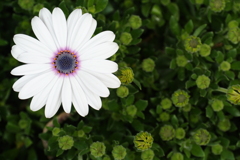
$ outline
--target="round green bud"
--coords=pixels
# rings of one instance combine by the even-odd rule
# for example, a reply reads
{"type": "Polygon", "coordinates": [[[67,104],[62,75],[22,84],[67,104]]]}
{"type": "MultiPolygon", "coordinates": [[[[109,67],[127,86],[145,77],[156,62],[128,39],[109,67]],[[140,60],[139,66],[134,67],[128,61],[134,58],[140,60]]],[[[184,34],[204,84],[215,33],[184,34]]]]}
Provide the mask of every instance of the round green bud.
{"type": "Polygon", "coordinates": [[[34,4],[34,0],[18,0],[18,3],[21,8],[27,10],[31,10],[32,9],[34,4]]]}
{"type": "Polygon", "coordinates": [[[225,6],[225,0],[210,0],[210,4],[209,5],[211,10],[215,12],[222,12],[220,11],[224,10],[225,6]]]}
{"type": "Polygon", "coordinates": [[[21,129],[24,129],[28,127],[29,125],[29,121],[25,120],[26,119],[21,119],[18,124],[21,129]]]}
{"type": "Polygon", "coordinates": [[[165,112],[161,112],[163,113],[160,113],[160,120],[164,122],[169,121],[170,117],[169,113],[165,112]]]}
{"type": "Polygon", "coordinates": [[[106,155],[107,156],[104,156],[103,160],[111,160],[110,156],[106,155]]]}
{"type": "Polygon", "coordinates": [[[217,112],[221,111],[224,107],[223,101],[216,99],[215,98],[212,102],[211,106],[214,111],[217,112]]]}
{"type": "Polygon", "coordinates": [[[45,6],[42,4],[36,4],[33,8],[33,13],[39,13],[39,11],[45,6]]]}
{"type": "Polygon", "coordinates": [[[135,105],[131,105],[126,108],[127,115],[132,116],[130,117],[134,117],[136,115],[137,111],[137,109],[135,105]]]}
{"type": "Polygon", "coordinates": [[[52,131],[52,135],[55,136],[59,136],[59,134],[61,130],[60,128],[56,127],[54,127],[52,131]]]}
{"type": "Polygon", "coordinates": [[[234,48],[233,47],[232,45],[226,45],[228,44],[224,45],[224,47],[226,50],[230,50],[234,48]]]}
{"type": "Polygon", "coordinates": [[[153,159],[155,155],[153,150],[149,149],[144,151],[141,153],[141,160],[153,160],[153,159]]]}
{"type": "Polygon", "coordinates": [[[126,8],[129,8],[133,6],[133,1],[131,0],[125,0],[124,3],[123,3],[126,8]]]}
{"type": "Polygon", "coordinates": [[[142,63],[142,69],[147,72],[152,72],[153,71],[155,67],[155,62],[150,58],[146,58],[148,59],[144,59],[142,63]]]}
{"type": "Polygon", "coordinates": [[[165,125],[162,127],[161,128],[159,133],[162,140],[167,141],[168,141],[174,138],[175,136],[175,129],[170,125],[165,125]]]}
{"type": "Polygon", "coordinates": [[[211,147],[212,154],[213,153],[215,155],[220,155],[222,153],[223,149],[222,145],[218,144],[214,145],[211,147]]]}
{"type": "Polygon", "coordinates": [[[211,47],[208,45],[207,44],[203,44],[201,47],[200,51],[200,55],[203,57],[206,57],[210,55],[211,51],[211,47]]]}
{"type": "Polygon", "coordinates": [[[198,77],[196,80],[196,83],[197,87],[201,89],[205,89],[209,87],[211,81],[207,76],[203,75],[199,76],[198,77]]]}
{"type": "Polygon", "coordinates": [[[195,3],[199,5],[203,4],[204,0],[195,0],[195,3]]]}
{"type": "Polygon", "coordinates": [[[134,141],[133,141],[135,146],[138,150],[143,151],[150,149],[152,147],[153,141],[154,140],[151,134],[147,132],[142,132],[144,131],[140,132],[134,137],[134,141]]]}
{"type": "Polygon", "coordinates": [[[178,90],[174,92],[172,96],[172,100],[173,104],[177,107],[183,107],[187,105],[189,101],[190,96],[189,96],[187,92],[183,90],[178,90]]]}
{"type": "Polygon", "coordinates": [[[231,102],[231,103],[236,105],[240,105],[240,85],[233,85],[229,87],[227,91],[227,100],[231,102]]]}
{"type": "Polygon", "coordinates": [[[187,105],[183,107],[183,111],[186,112],[187,112],[191,111],[192,106],[189,104],[187,104],[187,105]]]}
{"type": "Polygon", "coordinates": [[[210,142],[211,138],[211,136],[209,132],[207,130],[203,129],[198,129],[193,136],[193,140],[194,140],[196,144],[201,145],[206,145],[210,142]]]}
{"type": "Polygon", "coordinates": [[[120,37],[120,41],[125,45],[127,45],[131,43],[132,39],[132,38],[131,34],[127,32],[123,32],[120,37]]]}
{"type": "Polygon", "coordinates": [[[121,98],[123,98],[127,97],[129,93],[129,89],[125,86],[121,86],[117,89],[116,93],[117,91],[117,96],[121,98]]]}
{"type": "Polygon", "coordinates": [[[190,53],[194,53],[200,50],[202,45],[200,38],[199,38],[195,36],[189,36],[189,37],[185,39],[185,44],[184,42],[185,50],[190,53]]]}
{"type": "Polygon", "coordinates": [[[166,110],[171,108],[172,104],[172,102],[169,98],[166,98],[162,99],[162,101],[160,103],[162,107],[162,108],[166,110]]]}
{"type": "Polygon", "coordinates": [[[132,15],[129,20],[129,23],[132,28],[133,29],[137,29],[141,27],[142,25],[142,21],[140,17],[135,15],[132,15]]]}
{"type": "Polygon", "coordinates": [[[78,130],[77,132],[77,136],[80,137],[84,137],[85,136],[85,132],[82,130],[78,130]]]}
{"type": "Polygon", "coordinates": [[[74,144],[74,141],[72,137],[67,135],[66,136],[60,137],[58,138],[58,142],[59,148],[61,148],[63,150],[67,150],[71,149],[74,144]]]}
{"type": "Polygon", "coordinates": [[[185,130],[182,128],[178,128],[176,129],[176,133],[175,137],[180,140],[184,138],[186,134],[185,130]]]}
{"type": "Polygon", "coordinates": [[[112,156],[113,156],[115,160],[120,160],[124,159],[127,153],[125,148],[121,145],[118,145],[114,147],[112,152],[112,156]]]}
{"type": "Polygon", "coordinates": [[[238,12],[240,11],[240,2],[238,1],[233,1],[233,3],[232,7],[233,11],[237,13],[238,12]]]}
{"type": "Polygon", "coordinates": [[[218,125],[218,127],[221,131],[225,132],[229,130],[231,126],[231,124],[230,120],[225,118],[225,119],[219,121],[217,127],[218,125]]]}
{"type": "Polygon", "coordinates": [[[105,153],[106,148],[104,144],[105,143],[99,142],[95,142],[91,144],[90,149],[91,155],[92,155],[96,158],[101,157],[106,154],[105,153]]]}
{"type": "Polygon", "coordinates": [[[231,28],[229,29],[234,28],[238,28],[239,23],[237,22],[239,21],[233,20],[228,23],[228,28],[231,28]]]}
{"type": "Polygon", "coordinates": [[[219,68],[220,70],[225,71],[229,71],[231,68],[231,64],[229,62],[225,61],[224,61],[220,64],[219,68]]]}
{"type": "Polygon", "coordinates": [[[233,28],[229,29],[229,30],[227,34],[227,37],[229,41],[230,41],[234,44],[237,44],[240,40],[240,29],[238,28],[233,28]]]}
{"type": "Polygon", "coordinates": [[[188,59],[183,55],[178,55],[176,59],[176,62],[179,67],[185,67],[187,65],[188,61],[188,59]]]}
{"type": "Polygon", "coordinates": [[[131,68],[129,67],[124,67],[120,69],[118,73],[118,77],[122,84],[128,84],[132,83],[132,82],[134,79],[134,74],[131,68]]]}
{"type": "Polygon", "coordinates": [[[178,152],[174,153],[173,154],[171,157],[171,160],[184,160],[184,158],[183,154],[182,154],[178,152]]]}

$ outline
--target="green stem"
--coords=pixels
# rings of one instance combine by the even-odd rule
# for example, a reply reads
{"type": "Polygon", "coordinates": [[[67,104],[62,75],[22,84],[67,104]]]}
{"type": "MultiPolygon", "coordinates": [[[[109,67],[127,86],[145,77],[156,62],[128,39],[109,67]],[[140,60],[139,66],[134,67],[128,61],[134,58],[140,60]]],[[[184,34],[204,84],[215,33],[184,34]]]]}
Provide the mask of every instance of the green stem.
{"type": "Polygon", "coordinates": [[[219,88],[214,91],[224,92],[222,93],[227,93],[228,90],[226,88],[218,87],[219,88]]]}

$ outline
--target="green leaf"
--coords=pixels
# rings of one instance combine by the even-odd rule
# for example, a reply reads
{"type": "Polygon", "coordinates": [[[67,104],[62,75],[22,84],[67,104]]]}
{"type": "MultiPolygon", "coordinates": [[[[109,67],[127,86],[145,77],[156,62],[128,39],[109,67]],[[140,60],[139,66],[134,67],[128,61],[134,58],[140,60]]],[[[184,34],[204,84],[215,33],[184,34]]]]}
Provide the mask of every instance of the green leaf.
{"type": "Polygon", "coordinates": [[[202,31],[206,28],[207,24],[204,24],[200,26],[195,30],[196,31],[192,34],[195,36],[199,36],[202,31]]]}
{"type": "Polygon", "coordinates": [[[16,133],[20,132],[20,130],[19,126],[14,123],[10,122],[8,122],[6,126],[6,128],[9,132],[13,132],[16,133]]]}
{"type": "Polygon", "coordinates": [[[138,111],[137,114],[137,116],[143,119],[145,119],[145,118],[144,114],[140,111],[138,111]]]}
{"type": "Polygon", "coordinates": [[[63,150],[59,148],[57,152],[56,157],[60,156],[64,151],[63,150]]]}
{"type": "Polygon", "coordinates": [[[116,99],[114,100],[112,100],[108,102],[109,110],[112,111],[117,111],[121,108],[119,104],[116,99]]]}
{"type": "Polygon", "coordinates": [[[236,79],[235,78],[235,73],[231,71],[227,71],[226,70],[225,75],[232,80],[236,79]]]}
{"type": "Polygon", "coordinates": [[[134,78],[133,82],[137,85],[140,90],[142,89],[141,84],[139,81],[134,78]]]}
{"type": "Polygon", "coordinates": [[[8,44],[8,42],[7,41],[0,38],[0,46],[4,46],[8,44]]]}
{"type": "Polygon", "coordinates": [[[172,59],[170,63],[170,69],[175,69],[177,65],[176,63],[176,59],[172,59]]]}
{"type": "Polygon", "coordinates": [[[95,9],[96,8],[95,14],[96,13],[103,11],[106,7],[108,3],[108,0],[95,0],[96,2],[94,3],[96,3],[95,7],[96,5],[95,9]]]}
{"type": "Polygon", "coordinates": [[[178,119],[177,119],[176,115],[173,115],[171,119],[171,124],[176,127],[179,125],[178,119]]]}
{"type": "Polygon", "coordinates": [[[134,119],[136,120],[133,120],[133,122],[131,124],[134,129],[139,132],[144,130],[144,126],[143,123],[142,123],[138,120],[134,119]]]}
{"type": "Polygon", "coordinates": [[[230,142],[227,138],[221,137],[218,139],[220,140],[223,147],[228,148],[228,147],[230,143],[230,142]]]}
{"type": "Polygon", "coordinates": [[[163,150],[160,146],[159,144],[155,143],[152,144],[152,149],[157,151],[158,154],[156,154],[160,157],[166,156],[165,155],[165,154],[163,150]]]}
{"type": "Polygon", "coordinates": [[[240,117],[240,111],[238,109],[238,107],[237,109],[234,105],[234,107],[230,106],[226,106],[225,108],[224,106],[224,111],[225,111],[229,113],[233,116],[238,117],[240,117]]]}
{"type": "Polygon", "coordinates": [[[225,160],[235,160],[233,152],[230,151],[224,148],[221,154],[221,158],[225,160]]]}
{"type": "Polygon", "coordinates": [[[191,154],[197,157],[205,157],[205,153],[204,152],[200,146],[196,144],[194,144],[192,145],[191,154]]]}
{"type": "Polygon", "coordinates": [[[218,51],[216,57],[215,56],[217,63],[221,64],[220,63],[224,60],[224,56],[222,52],[218,51]]]}
{"type": "Polygon", "coordinates": [[[148,104],[148,101],[146,100],[140,100],[136,102],[135,105],[139,111],[144,111],[146,108],[148,104]]]}
{"type": "Polygon", "coordinates": [[[146,17],[148,17],[149,14],[152,6],[150,3],[147,3],[141,6],[141,10],[142,14],[146,17]]]}
{"type": "Polygon", "coordinates": [[[187,31],[190,35],[193,30],[194,26],[192,20],[187,21],[189,22],[184,26],[185,31],[187,31]]]}
{"type": "Polygon", "coordinates": [[[92,127],[90,126],[85,126],[81,129],[86,133],[90,133],[92,129],[92,127]]]}
{"type": "Polygon", "coordinates": [[[191,80],[188,80],[185,84],[185,88],[187,89],[196,85],[196,82],[191,80]]]}
{"type": "Polygon", "coordinates": [[[134,101],[135,97],[134,95],[132,95],[128,96],[125,100],[125,102],[126,106],[132,105],[134,101]]]}
{"type": "Polygon", "coordinates": [[[169,23],[169,27],[171,31],[174,35],[179,35],[180,33],[180,27],[177,20],[174,16],[171,16],[169,23]]]}
{"type": "Polygon", "coordinates": [[[213,115],[213,111],[211,107],[209,106],[207,106],[206,109],[206,117],[211,118],[213,115]]]}
{"type": "Polygon", "coordinates": [[[65,1],[63,0],[59,5],[59,6],[63,11],[66,16],[70,15],[69,14],[69,11],[67,7],[66,6],[65,1]]]}
{"type": "Polygon", "coordinates": [[[231,64],[231,69],[234,70],[240,70],[240,61],[236,61],[231,64]]]}
{"type": "Polygon", "coordinates": [[[131,31],[130,34],[131,34],[133,39],[139,38],[142,34],[144,31],[143,29],[135,29],[131,31]]]}

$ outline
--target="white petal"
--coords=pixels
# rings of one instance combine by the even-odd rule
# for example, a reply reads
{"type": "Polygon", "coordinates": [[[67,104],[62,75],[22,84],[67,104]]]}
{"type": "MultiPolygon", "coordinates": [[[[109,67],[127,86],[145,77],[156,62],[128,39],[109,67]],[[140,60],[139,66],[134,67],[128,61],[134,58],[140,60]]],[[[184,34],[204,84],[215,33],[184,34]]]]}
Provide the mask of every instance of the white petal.
{"type": "Polygon", "coordinates": [[[54,40],[55,44],[57,47],[58,48],[60,48],[60,46],[57,40],[53,27],[52,17],[51,13],[48,9],[44,8],[40,10],[39,15],[40,18],[44,23],[48,29],[51,35],[54,40]]]}
{"type": "Polygon", "coordinates": [[[37,76],[39,75],[35,74],[32,74],[34,75],[26,75],[17,80],[13,85],[13,90],[17,92],[19,92],[25,84],[37,76]]]}
{"type": "Polygon", "coordinates": [[[29,52],[25,53],[22,53],[22,54],[18,56],[18,61],[25,63],[50,63],[52,62],[51,58],[46,57],[42,56],[38,56],[31,53],[27,53],[29,52]]]}
{"type": "Polygon", "coordinates": [[[78,76],[86,87],[92,92],[102,97],[108,97],[110,93],[108,89],[100,80],[88,73],[83,71],[79,71],[78,74],[78,76]]]}
{"type": "Polygon", "coordinates": [[[112,73],[117,71],[118,69],[118,65],[114,62],[107,60],[84,60],[86,61],[81,61],[80,66],[82,70],[86,69],[88,70],[97,72],[102,73],[112,73]]]}
{"type": "Polygon", "coordinates": [[[96,59],[106,59],[110,57],[117,52],[118,48],[119,48],[117,44],[118,43],[110,42],[106,42],[104,43],[103,43],[93,47],[88,48],[84,49],[86,50],[80,51],[79,52],[81,56],[81,60],[96,59]]]}
{"type": "Polygon", "coordinates": [[[120,80],[114,75],[110,73],[102,73],[92,72],[90,71],[88,72],[97,78],[105,85],[109,88],[119,88],[121,84],[120,80]]]}
{"type": "Polygon", "coordinates": [[[57,46],[55,44],[54,40],[51,35],[48,29],[41,19],[40,18],[35,16],[32,20],[31,23],[33,31],[39,40],[41,42],[49,48],[53,53],[57,51],[57,46]]]}
{"type": "Polygon", "coordinates": [[[93,21],[92,20],[92,15],[91,15],[87,13],[83,15],[82,15],[78,21],[74,28],[70,34],[72,35],[70,40],[69,38],[68,41],[68,47],[69,47],[74,50],[76,50],[80,44],[81,44],[88,39],[84,39],[88,36],[88,32],[90,28],[93,21]]]}
{"type": "Polygon", "coordinates": [[[19,66],[15,68],[11,71],[12,76],[13,75],[23,75],[34,74],[39,73],[44,71],[49,70],[51,69],[51,65],[49,64],[27,64],[19,66]]]}
{"type": "Polygon", "coordinates": [[[55,75],[50,71],[50,72],[45,73],[38,76],[29,81],[28,83],[23,86],[19,93],[19,98],[22,99],[27,99],[35,95],[44,89],[45,89],[45,87],[51,82],[55,75]]]}
{"type": "Polygon", "coordinates": [[[87,42],[80,48],[79,47],[79,51],[84,49],[87,48],[93,47],[102,43],[107,42],[113,42],[113,41],[115,38],[115,34],[111,31],[105,31],[103,32],[102,32],[96,35],[87,42]]]}
{"type": "Polygon", "coordinates": [[[67,35],[67,27],[66,18],[63,12],[60,8],[55,8],[53,11],[52,16],[53,26],[57,40],[61,48],[62,49],[66,47],[67,35]]]}
{"type": "Polygon", "coordinates": [[[88,114],[89,110],[87,100],[85,94],[75,78],[76,77],[71,77],[70,81],[71,81],[72,88],[73,92],[72,100],[74,107],[79,114],[84,117],[85,116],[88,114]]]}
{"type": "Polygon", "coordinates": [[[59,108],[61,103],[61,98],[60,94],[62,89],[63,81],[63,77],[59,77],[56,82],[49,94],[46,105],[45,110],[45,114],[46,118],[50,118],[55,115],[59,108]]]}
{"type": "Polygon", "coordinates": [[[18,59],[18,56],[22,54],[28,52],[24,50],[19,47],[20,46],[14,45],[11,50],[11,52],[12,56],[16,59],[18,59]]]}
{"type": "Polygon", "coordinates": [[[62,90],[61,96],[63,108],[66,113],[70,113],[71,109],[72,92],[71,85],[69,78],[70,77],[65,77],[64,80],[62,90]]]}
{"type": "Polygon", "coordinates": [[[33,97],[30,105],[30,108],[32,111],[36,111],[40,109],[46,104],[48,96],[54,85],[55,84],[58,77],[56,76],[55,76],[44,89],[33,97]]]}
{"type": "Polygon", "coordinates": [[[13,39],[15,43],[16,44],[18,45],[23,49],[29,52],[30,53],[35,53],[39,55],[44,55],[51,56],[53,55],[52,51],[39,41],[29,36],[22,34],[19,34],[15,35],[13,39]]]}

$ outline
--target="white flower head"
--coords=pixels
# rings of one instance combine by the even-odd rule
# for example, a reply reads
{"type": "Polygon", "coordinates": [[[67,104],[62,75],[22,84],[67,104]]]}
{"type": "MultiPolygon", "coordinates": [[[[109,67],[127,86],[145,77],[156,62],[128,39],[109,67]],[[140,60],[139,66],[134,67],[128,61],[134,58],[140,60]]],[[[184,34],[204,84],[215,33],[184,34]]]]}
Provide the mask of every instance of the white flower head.
{"type": "Polygon", "coordinates": [[[109,97],[109,92],[108,88],[117,88],[121,85],[118,78],[111,73],[118,71],[118,65],[114,62],[105,59],[110,57],[116,53],[119,47],[114,41],[116,35],[110,31],[105,31],[100,33],[93,37],[92,36],[96,28],[97,24],[96,20],[88,13],[82,14],[82,9],[77,9],[72,12],[66,21],[64,13],[60,8],[55,8],[52,13],[48,9],[44,8],[40,10],[39,17],[35,16],[31,22],[33,31],[37,38],[36,39],[24,34],[16,34],[13,39],[16,45],[13,46],[11,52],[13,57],[19,61],[27,64],[14,68],[11,72],[12,75],[23,76],[13,84],[13,90],[19,93],[19,99],[27,99],[33,96],[30,106],[31,110],[36,111],[40,109],[45,105],[45,115],[48,119],[55,115],[61,105],[66,113],[70,113],[72,103],[78,113],[82,116],[86,116],[89,111],[88,105],[97,110],[101,109],[102,103],[100,97],[109,97]]]}

